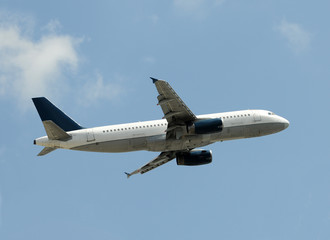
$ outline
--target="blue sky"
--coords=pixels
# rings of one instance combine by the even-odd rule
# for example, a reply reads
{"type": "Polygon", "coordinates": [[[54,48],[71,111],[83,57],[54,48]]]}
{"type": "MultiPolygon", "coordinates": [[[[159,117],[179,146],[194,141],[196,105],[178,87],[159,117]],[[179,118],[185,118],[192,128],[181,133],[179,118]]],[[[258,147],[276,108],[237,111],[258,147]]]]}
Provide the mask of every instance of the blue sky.
{"type": "Polygon", "coordinates": [[[2,136],[0,143],[0,239],[203,239],[207,238],[268,240],[289,239],[330,239],[330,189],[329,118],[330,56],[329,1],[267,1],[217,0],[125,1],[77,1],[3,0],[0,9],[0,97],[2,136]],[[157,92],[148,76],[167,80],[195,114],[199,114],[246,109],[268,109],[288,119],[292,125],[286,130],[277,134],[260,138],[217,143],[206,148],[213,151],[213,164],[197,167],[177,167],[174,161],[146,174],[135,176],[128,180],[123,172],[134,170],[155,157],[159,153],[141,152],[115,154],[93,153],[58,150],[44,157],[36,157],[41,148],[32,144],[34,139],[45,134],[42,124],[31,100],[34,96],[46,96],[83,126],[87,127],[162,118],[162,111],[156,104],[157,92]]]}

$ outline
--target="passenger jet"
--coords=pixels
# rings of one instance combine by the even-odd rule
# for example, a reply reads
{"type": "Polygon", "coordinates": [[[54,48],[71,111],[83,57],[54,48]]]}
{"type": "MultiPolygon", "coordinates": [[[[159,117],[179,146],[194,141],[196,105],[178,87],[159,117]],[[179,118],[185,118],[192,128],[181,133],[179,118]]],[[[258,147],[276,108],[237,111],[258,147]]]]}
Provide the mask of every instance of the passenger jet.
{"type": "Polygon", "coordinates": [[[148,121],[89,128],[84,128],[68,116],[44,97],[32,98],[44,126],[47,136],[41,137],[34,140],[34,144],[45,147],[37,156],[45,155],[58,148],[84,151],[117,153],[143,150],[161,152],[157,157],[138,169],[130,173],[126,173],[127,177],[138,173],[143,174],[176,158],[177,165],[193,166],[211,163],[212,159],[212,150],[197,149],[219,141],[256,137],[277,133],[289,127],[289,121],[269,111],[263,110],[247,110],[201,115],[195,115],[180,98],[167,81],[151,78],[158,91],[158,102],[164,114],[163,119],[159,120],[148,121]]]}

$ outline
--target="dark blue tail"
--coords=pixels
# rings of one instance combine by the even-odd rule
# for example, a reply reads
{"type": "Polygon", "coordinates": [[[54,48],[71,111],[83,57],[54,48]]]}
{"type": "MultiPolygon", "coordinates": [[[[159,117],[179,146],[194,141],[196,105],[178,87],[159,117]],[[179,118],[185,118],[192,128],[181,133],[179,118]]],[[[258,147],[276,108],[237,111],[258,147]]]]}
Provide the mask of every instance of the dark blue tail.
{"type": "Polygon", "coordinates": [[[81,126],[50,102],[47,98],[43,97],[38,97],[36,98],[32,98],[32,99],[37,110],[42,121],[50,120],[52,121],[66,132],[69,131],[76,130],[84,128],[81,126]]]}

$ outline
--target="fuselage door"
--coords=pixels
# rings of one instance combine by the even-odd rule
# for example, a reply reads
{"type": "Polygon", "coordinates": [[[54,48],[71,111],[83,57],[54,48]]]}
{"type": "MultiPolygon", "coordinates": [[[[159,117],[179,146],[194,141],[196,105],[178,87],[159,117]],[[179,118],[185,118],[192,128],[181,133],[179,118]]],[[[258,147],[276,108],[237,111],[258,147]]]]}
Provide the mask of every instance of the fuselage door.
{"type": "Polygon", "coordinates": [[[261,121],[261,117],[259,113],[256,111],[255,111],[253,115],[255,123],[256,122],[261,121]]]}
{"type": "Polygon", "coordinates": [[[95,137],[94,134],[93,129],[87,129],[87,142],[95,141],[95,137]]]}

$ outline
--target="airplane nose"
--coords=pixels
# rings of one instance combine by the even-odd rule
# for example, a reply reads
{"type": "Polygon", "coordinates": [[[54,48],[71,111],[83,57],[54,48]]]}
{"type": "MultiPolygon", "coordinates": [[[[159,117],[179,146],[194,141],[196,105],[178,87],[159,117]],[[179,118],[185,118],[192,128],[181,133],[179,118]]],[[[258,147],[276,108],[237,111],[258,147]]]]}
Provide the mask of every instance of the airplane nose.
{"type": "Polygon", "coordinates": [[[283,118],[283,122],[284,128],[285,129],[289,127],[290,123],[288,120],[283,118]]]}

